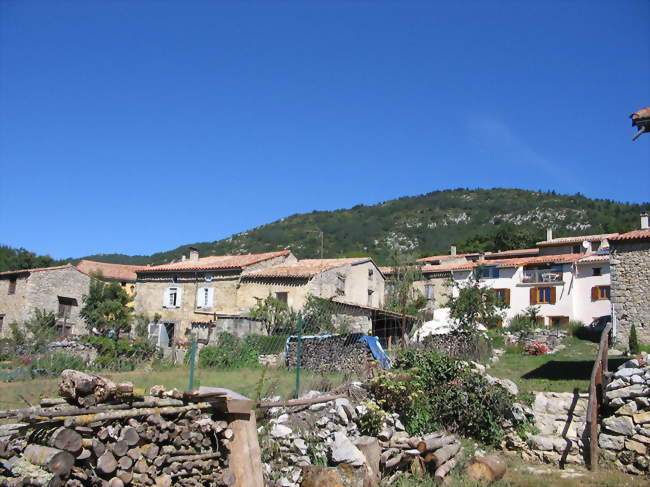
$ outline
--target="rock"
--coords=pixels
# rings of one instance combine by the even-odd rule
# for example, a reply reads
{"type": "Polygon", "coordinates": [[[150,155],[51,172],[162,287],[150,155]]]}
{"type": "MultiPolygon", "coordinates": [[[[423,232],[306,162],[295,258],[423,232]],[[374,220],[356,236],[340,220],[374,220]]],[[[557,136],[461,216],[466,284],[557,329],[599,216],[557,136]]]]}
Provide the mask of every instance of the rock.
{"type": "Polygon", "coordinates": [[[514,382],[508,379],[496,378],[486,373],[485,377],[488,382],[492,384],[498,384],[505,388],[509,393],[515,396],[518,394],[518,388],[514,382]]]}
{"type": "Polygon", "coordinates": [[[326,408],[331,404],[329,403],[318,403],[311,405],[309,408],[310,411],[320,411],[326,408]]]}
{"type": "Polygon", "coordinates": [[[307,453],[308,448],[306,442],[301,438],[296,438],[293,443],[295,448],[299,452],[303,455],[306,455],[307,453]]]}
{"type": "Polygon", "coordinates": [[[613,375],[613,376],[617,378],[624,377],[630,377],[634,375],[640,375],[644,374],[645,370],[641,368],[624,368],[616,371],[613,375]]]}
{"type": "Polygon", "coordinates": [[[625,442],[625,448],[629,450],[633,451],[642,455],[646,455],[647,447],[643,443],[628,439],[625,442]]]}
{"type": "Polygon", "coordinates": [[[636,430],[634,424],[631,417],[627,416],[616,417],[610,417],[603,420],[602,424],[607,430],[627,436],[631,436],[635,434],[636,430]]]}
{"type": "Polygon", "coordinates": [[[630,401],[625,404],[615,411],[615,415],[623,415],[632,416],[632,415],[637,413],[638,411],[638,407],[636,402],[632,401],[630,401]]]}
{"type": "Polygon", "coordinates": [[[635,384],[645,384],[646,380],[643,376],[637,375],[635,375],[630,378],[630,383],[635,384]]]}
{"type": "Polygon", "coordinates": [[[355,446],[361,451],[364,456],[369,478],[372,479],[374,485],[378,483],[381,477],[380,468],[380,462],[381,450],[377,438],[368,436],[362,436],[355,442],[355,446]]]}
{"type": "Polygon", "coordinates": [[[513,403],[512,407],[510,409],[510,415],[513,420],[518,422],[522,422],[526,421],[526,415],[524,409],[522,405],[518,403],[513,403]]]}
{"type": "Polygon", "coordinates": [[[646,411],[641,413],[635,414],[633,416],[634,422],[637,424],[642,424],[650,422],[650,411],[646,411]]]}
{"type": "Polygon", "coordinates": [[[646,471],[648,470],[649,466],[649,462],[647,456],[638,456],[635,461],[634,465],[641,470],[646,471]]]}
{"type": "Polygon", "coordinates": [[[314,466],[303,467],[303,477],[301,487],[363,487],[366,479],[364,475],[347,466],[332,467],[314,466]]]}
{"type": "MultiPolygon", "coordinates": [[[[636,397],[644,395],[645,389],[644,385],[637,384],[606,392],[607,399],[618,399],[616,398],[624,399],[636,397]]],[[[632,370],[630,369],[624,369],[627,370],[632,370]]]]}
{"type": "Polygon", "coordinates": [[[628,385],[627,382],[620,378],[617,378],[608,384],[606,388],[607,391],[619,389],[628,385]]]}
{"type": "Polygon", "coordinates": [[[405,431],[405,428],[399,418],[395,418],[394,421],[394,425],[396,430],[399,431],[405,431]]]}
{"type": "Polygon", "coordinates": [[[528,437],[528,441],[534,449],[544,451],[553,451],[554,447],[553,439],[545,436],[539,435],[532,435],[528,437]]]}
{"type": "Polygon", "coordinates": [[[624,405],[625,403],[626,402],[622,399],[620,398],[616,398],[612,400],[609,403],[611,407],[620,407],[624,405]]]}
{"type": "Polygon", "coordinates": [[[599,436],[599,444],[600,448],[619,451],[624,448],[624,442],[625,438],[621,436],[610,435],[601,433],[599,436]]]}
{"type": "Polygon", "coordinates": [[[348,420],[352,420],[356,418],[356,412],[354,408],[350,402],[347,398],[339,398],[335,400],[335,407],[339,416],[341,410],[344,411],[347,416],[348,420]]]}
{"type": "Polygon", "coordinates": [[[331,447],[331,458],[334,463],[344,463],[355,467],[359,467],[365,464],[365,457],[361,452],[350,440],[343,432],[336,432],[334,436],[334,442],[331,447]]]}
{"type": "Polygon", "coordinates": [[[639,361],[636,359],[630,359],[620,366],[618,369],[619,370],[627,368],[637,368],[639,365],[639,361]]]}
{"type": "Polygon", "coordinates": [[[274,419],[275,423],[279,424],[287,422],[289,419],[289,415],[285,413],[278,416],[275,420],[274,419]]]}
{"type": "Polygon", "coordinates": [[[269,433],[271,437],[276,438],[285,438],[289,436],[292,432],[292,429],[284,425],[280,424],[274,424],[269,433]]]}
{"type": "Polygon", "coordinates": [[[650,398],[646,397],[635,397],[635,402],[641,407],[645,409],[650,408],[650,398]]]}

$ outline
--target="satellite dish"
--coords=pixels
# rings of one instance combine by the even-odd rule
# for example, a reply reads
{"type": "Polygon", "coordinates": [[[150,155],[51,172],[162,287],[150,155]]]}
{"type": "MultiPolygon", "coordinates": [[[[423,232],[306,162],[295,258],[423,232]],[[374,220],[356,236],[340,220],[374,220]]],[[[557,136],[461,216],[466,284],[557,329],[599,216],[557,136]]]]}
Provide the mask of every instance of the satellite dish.
{"type": "Polygon", "coordinates": [[[591,245],[589,241],[586,240],[582,242],[582,246],[587,250],[591,248],[591,245]]]}

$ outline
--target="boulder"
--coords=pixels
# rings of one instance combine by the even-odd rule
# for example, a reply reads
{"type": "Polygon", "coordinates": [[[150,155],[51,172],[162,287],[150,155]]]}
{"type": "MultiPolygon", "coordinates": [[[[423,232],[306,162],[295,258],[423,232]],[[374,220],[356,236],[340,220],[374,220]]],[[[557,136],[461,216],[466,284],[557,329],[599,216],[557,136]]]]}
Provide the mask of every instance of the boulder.
{"type": "Polygon", "coordinates": [[[606,393],[607,398],[611,400],[614,399],[623,399],[632,398],[645,395],[646,386],[639,384],[629,386],[614,390],[608,391],[606,393]]]}
{"type": "Polygon", "coordinates": [[[270,436],[274,438],[285,438],[289,436],[292,432],[292,429],[284,425],[280,424],[276,424],[274,425],[273,425],[270,431],[270,436]]]}
{"type": "Polygon", "coordinates": [[[646,411],[641,413],[635,414],[633,416],[634,422],[637,424],[642,424],[650,422],[650,411],[646,411]]]}
{"type": "Polygon", "coordinates": [[[366,480],[366,476],[347,466],[332,467],[314,466],[303,467],[303,475],[301,487],[363,487],[366,480]]]}
{"type": "Polygon", "coordinates": [[[647,447],[643,443],[628,439],[625,442],[625,448],[645,456],[647,451],[647,447]]]}
{"type": "Polygon", "coordinates": [[[331,457],[333,462],[338,464],[343,463],[355,467],[359,467],[365,464],[366,460],[363,454],[350,440],[343,432],[336,432],[334,436],[334,441],[331,447],[331,457]]]}
{"type": "Polygon", "coordinates": [[[643,375],[645,372],[645,370],[641,368],[622,368],[615,372],[613,376],[617,378],[624,377],[630,377],[634,375],[643,375]]]}
{"type": "Polygon", "coordinates": [[[635,434],[636,431],[634,423],[629,416],[622,416],[618,417],[615,416],[604,419],[602,423],[607,430],[627,436],[631,436],[635,434]]]}
{"type": "Polygon", "coordinates": [[[624,449],[624,443],[625,437],[605,434],[601,433],[599,436],[599,447],[605,449],[610,450],[614,450],[618,451],[624,449]]]}

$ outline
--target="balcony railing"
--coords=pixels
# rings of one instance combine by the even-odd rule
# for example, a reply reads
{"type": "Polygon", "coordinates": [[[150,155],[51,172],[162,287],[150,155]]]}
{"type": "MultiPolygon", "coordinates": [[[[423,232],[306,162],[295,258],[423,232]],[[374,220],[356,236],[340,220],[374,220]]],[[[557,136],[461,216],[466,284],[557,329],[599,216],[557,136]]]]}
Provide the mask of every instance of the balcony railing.
{"type": "Polygon", "coordinates": [[[522,280],[523,283],[557,283],[563,281],[563,275],[562,271],[543,269],[538,270],[524,270],[522,280]]]}

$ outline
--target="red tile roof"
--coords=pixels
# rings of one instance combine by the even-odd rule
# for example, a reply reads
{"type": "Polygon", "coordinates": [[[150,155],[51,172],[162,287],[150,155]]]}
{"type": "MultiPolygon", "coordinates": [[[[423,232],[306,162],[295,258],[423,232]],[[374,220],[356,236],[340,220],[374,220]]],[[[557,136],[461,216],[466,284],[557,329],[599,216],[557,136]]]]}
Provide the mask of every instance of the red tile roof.
{"type": "Polygon", "coordinates": [[[139,267],[135,271],[139,273],[178,271],[204,271],[226,269],[239,269],[281,256],[287,256],[291,254],[291,250],[284,250],[282,251],[270,252],[254,254],[213,256],[204,257],[194,261],[190,260],[154,266],[139,267]]]}
{"type": "Polygon", "coordinates": [[[650,239],[650,229],[639,229],[632,231],[617,235],[617,236],[609,239],[616,242],[618,241],[631,240],[645,240],[650,239]]]}
{"type": "Polygon", "coordinates": [[[286,277],[293,278],[310,278],[322,272],[339,267],[371,261],[369,257],[361,258],[318,259],[306,259],[288,264],[283,264],[264,269],[246,274],[246,278],[264,277],[265,278],[275,277],[280,278],[286,277]]]}
{"type": "Polygon", "coordinates": [[[21,274],[37,272],[44,271],[56,270],[68,268],[75,268],[70,264],[58,266],[39,268],[24,269],[8,271],[0,272],[0,275],[4,275],[21,274]]]}
{"type": "Polygon", "coordinates": [[[443,272],[457,270],[470,270],[476,267],[483,266],[496,266],[501,268],[514,267],[535,264],[558,264],[578,261],[586,255],[582,254],[560,254],[558,255],[551,255],[532,257],[527,257],[493,260],[488,260],[473,262],[455,264],[439,265],[425,265],[422,269],[423,273],[443,272]]]}
{"type": "Polygon", "coordinates": [[[76,267],[81,271],[87,274],[101,274],[103,278],[125,281],[136,281],[136,274],[135,270],[141,268],[142,266],[119,264],[99,262],[84,259],[79,262],[76,267]]]}
{"type": "Polygon", "coordinates": [[[441,260],[439,261],[474,256],[478,256],[480,253],[465,253],[463,254],[457,254],[453,255],[449,254],[437,255],[422,258],[415,260],[418,262],[425,262],[435,260],[441,260]]]}
{"type": "Polygon", "coordinates": [[[538,246],[549,246],[571,244],[581,243],[584,241],[591,241],[589,242],[599,241],[605,239],[610,239],[620,234],[617,233],[611,233],[609,234],[603,234],[580,236],[557,238],[550,240],[538,242],[537,243],[538,246]]]}
{"type": "Polygon", "coordinates": [[[517,249],[498,252],[491,252],[485,254],[485,258],[488,259],[506,258],[510,256],[533,256],[540,253],[538,248],[530,248],[528,249],[517,249]]]}

